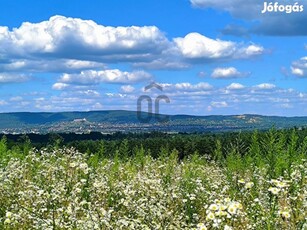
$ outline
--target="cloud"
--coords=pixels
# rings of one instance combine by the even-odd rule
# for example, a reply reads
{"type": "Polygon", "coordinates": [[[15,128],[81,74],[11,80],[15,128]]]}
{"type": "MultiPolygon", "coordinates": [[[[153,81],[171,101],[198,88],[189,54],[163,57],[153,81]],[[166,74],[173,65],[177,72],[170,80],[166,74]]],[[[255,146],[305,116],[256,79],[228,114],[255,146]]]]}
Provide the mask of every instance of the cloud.
{"type": "Polygon", "coordinates": [[[307,55],[306,57],[302,57],[302,58],[298,60],[293,62],[291,66],[291,70],[292,74],[298,77],[302,77],[301,78],[307,77],[307,55]]]}
{"type": "Polygon", "coordinates": [[[211,75],[212,78],[226,79],[233,78],[237,78],[246,77],[250,75],[250,73],[248,72],[239,72],[236,68],[232,67],[227,67],[229,68],[218,68],[214,69],[211,75]]]}
{"type": "MultiPolygon", "coordinates": [[[[2,111],[7,109],[7,107],[14,108],[22,112],[26,107],[28,111],[71,111],[82,110],[84,111],[101,108],[106,109],[121,109],[136,110],[136,102],[139,96],[145,94],[151,96],[153,100],[162,93],[170,99],[170,104],[162,103],[161,112],[172,114],[182,114],[184,110],[186,114],[197,114],[201,115],[208,114],[241,114],[245,113],[275,115],[304,115],[307,111],[303,109],[307,102],[307,93],[299,92],[293,89],[280,88],[272,84],[266,83],[262,83],[255,86],[243,85],[239,83],[232,83],[226,86],[214,86],[205,82],[196,83],[188,82],[179,82],[177,83],[157,83],[163,87],[163,92],[156,90],[144,92],[142,87],[138,84],[132,85],[124,85],[120,87],[109,88],[102,93],[98,89],[80,89],[61,91],[56,95],[35,95],[31,98],[29,95],[15,96],[17,98],[3,98],[3,105],[7,104],[11,105],[1,107],[2,111]],[[130,91],[130,86],[134,89],[130,92],[125,92],[122,90],[130,91]]],[[[92,88],[96,86],[82,85],[82,87],[92,88]]]]}
{"type": "Polygon", "coordinates": [[[192,60],[194,59],[203,60],[228,59],[233,59],[250,58],[264,53],[264,48],[255,44],[251,44],[246,46],[241,46],[243,45],[233,42],[229,41],[225,41],[217,39],[215,40],[207,37],[198,33],[189,33],[183,38],[175,38],[174,41],[177,46],[179,51],[184,58],[192,60]]]}
{"type": "MultiPolygon", "coordinates": [[[[192,6],[200,8],[210,8],[218,10],[227,12],[234,17],[237,18],[252,22],[252,26],[246,30],[252,33],[277,36],[302,36],[307,35],[307,27],[305,26],[307,23],[307,11],[305,10],[302,12],[293,12],[290,14],[283,12],[266,13],[264,14],[261,13],[264,7],[264,1],[254,0],[235,0],[231,1],[227,0],[190,0],[192,6]]],[[[228,25],[222,32],[228,33],[232,33],[232,35],[237,35],[241,36],[245,34],[245,29],[238,29],[238,26],[228,25]]],[[[278,1],[279,5],[290,5],[292,6],[296,3],[285,0],[278,1]]],[[[307,7],[306,0],[301,0],[303,1],[298,1],[298,4],[307,7]]]]}
{"type": "Polygon", "coordinates": [[[133,63],[133,67],[151,69],[157,69],[162,70],[160,69],[171,70],[177,70],[186,69],[190,67],[191,67],[191,65],[187,63],[184,62],[184,60],[182,60],[181,56],[177,56],[173,55],[169,56],[166,55],[166,56],[159,58],[156,59],[151,61],[145,62],[140,61],[140,62],[133,63]]]}
{"type": "Polygon", "coordinates": [[[132,93],[135,89],[133,86],[129,85],[123,85],[125,86],[121,86],[121,90],[125,93],[132,93]]]}
{"type": "MultiPolygon", "coordinates": [[[[272,14],[264,16],[258,19],[260,22],[259,24],[255,26],[250,29],[250,32],[258,34],[273,36],[306,36],[307,34],[307,26],[303,26],[307,24],[307,12],[306,10],[300,13],[285,14],[281,13],[272,14]]],[[[305,2],[305,8],[307,7],[306,0],[305,2]]]]}
{"type": "Polygon", "coordinates": [[[201,82],[196,84],[192,84],[188,82],[182,82],[184,83],[166,84],[160,84],[165,92],[190,92],[209,91],[213,89],[213,86],[208,83],[204,82],[201,82]]]}
{"type": "Polygon", "coordinates": [[[0,100],[0,106],[3,106],[9,104],[4,100],[0,100]]]}
{"type": "Polygon", "coordinates": [[[268,83],[264,83],[257,85],[253,88],[260,90],[270,90],[276,88],[276,85],[268,83]]]}
{"type": "Polygon", "coordinates": [[[7,73],[0,73],[0,84],[3,83],[15,83],[24,82],[30,80],[30,77],[23,74],[7,73]]]}
{"type": "Polygon", "coordinates": [[[20,27],[11,29],[4,26],[0,26],[0,48],[1,54],[0,67],[0,71],[5,72],[56,72],[75,73],[80,71],[107,68],[108,64],[128,63],[137,68],[158,69],[185,69],[191,67],[192,61],[196,59],[200,61],[213,61],[251,58],[258,55],[263,54],[264,48],[258,45],[252,44],[245,45],[235,42],[209,38],[198,33],[190,33],[183,37],[179,37],[169,40],[161,30],[155,26],[138,26],[116,27],[100,25],[93,21],[55,15],[48,20],[36,23],[24,22],[20,27]]]}
{"type": "Polygon", "coordinates": [[[191,33],[182,38],[175,38],[174,40],[180,51],[183,56],[187,58],[209,58],[207,59],[214,58],[222,58],[224,57],[231,56],[233,52],[235,45],[235,43],[227,41],[215,40],[209,38],[202,35],[198,33],[191,33]]]}
{"type": "Polygon", "coordinates": [[[56,90],[63,90],[68,88],[72,85],[95,85],[101,83],[110,83],[123,84],[141,82],[151,79],[152,77],[150,74],[144,71],[135,71],[131,72],[121,71],[117,69],[113,69],[111,70],[103,70],[99,71],[93,70],[83,71],[78,74],[63,74],[61,78],[54,84],[52,88],[56,90]]]}
{"type": "Polygon", "coordinates": [[[53,83],[52,89],[57,90],[63,90],[68,88],[69,86],[69,84],[59,82],[54,84],[53,83]]]}
{"type": "Polygon", "coordinates": [[[250,19],[255,18],[261,11],[263,4],[263,2],[256,0],[235,0],[231,1],[227,0],[190,0],[190,1],[194,7],[205,8],[211,8],[229,12],[232,15],[239,18],[250,19]]]}
{"type": "Polygon", "coordinates": [[[46,59],[35,60],[19,59],[13,59],[4,63],[0,63],[0,71],[5,71],[9,72],[10,71],[19,72],[23,71],[34,72],[74,72],[87,69],[104,68],[105,64],[97,62],[91,61],[86,61],[71,59],[58,59],[54,60],[46,59]]]}
{"type": "Polygon", "coordinates": [[[218,102],[213,101],[212,103],[211,101],[211,106],[215,108],[223,108],[228,107],[228,103],[224,101],[218,102]]]}
{"type": "Polygon", "coordinates": [[[14,96],[16,97],[12,97],[11,96],[10,101],[17,101],[15,102],[19,101],[22,101],[23,99],[23,97],[19,96],[14,96]]]}
{"type": "Polygon", "coordinates": [[[238,90],[246,88],[245,87],[245,86],[239,83],[231,83],[230,85],[226,87],[226,89],[231,90],[238,90]]]}
{"type": "Polygon", "coordinates": [[[35,23],[24,22],[21,26],[10,31],[7,27],[0,27],[0,39],[2,46],[3,54],[9,56],[36,56],[40,55],[44,56],[74,59],[76,57],[105,56],[109,55],[124,59],[130,59],[148,54],[148,50],[155,54],[160,52],[169,44],[163,33],[156,26],[149,26],[139,27],[135,26],[127,27],[114,27],[99,25],[91,20],[84,20],[77,18],[66,17],[57,15],[52,17],[47,21],[35,23]]]}
{"type": "Polygon", "coordinates": [[[31,71],[55,71],[62,70],[66,72],[73,70],[78,70],[102,67],[103,63],[132,62],[150,62],[167,50],[172,44],[156,26],[147,26],[113,27],[100,25],[93,21],[67,17],[57,15],[52,17],[48,20],[37,23],[24,22],[20,27],[11,30],[7,27],[3,26],[0,27],[0,44],[1,56],[0,71],[10,71],[23,70],[27,69],[31,71]]]}

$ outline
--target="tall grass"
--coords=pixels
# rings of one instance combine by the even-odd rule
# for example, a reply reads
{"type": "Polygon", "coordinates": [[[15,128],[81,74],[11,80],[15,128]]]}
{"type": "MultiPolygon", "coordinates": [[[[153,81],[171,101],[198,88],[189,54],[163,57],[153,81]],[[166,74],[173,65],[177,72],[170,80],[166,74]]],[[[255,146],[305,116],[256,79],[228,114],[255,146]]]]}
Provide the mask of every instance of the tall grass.
{"type": "Polygon", "coordinates": [[[261,139],[258,132],[254,132],[249,143],[244,142],[240,135],[236,140],[225,146],[217,138],[215,149],[211,154],[202,156],[195,152],[181,159],[181,153],[177,149],[169,150],[168,146],[161,148],[160,155],[153,158],[146,148],[140,146],[132,151],[129,150],[127,140],[121,143],[114,154],[106,153],[103,142],[99,143],[101,148],[97,153],[80,153],[75,149],[55,147],[39,151],[27,149],[29,147],[8,149],[5,136],[0,142],[0,229],[307,229],[307,164],[306,159],[307,137],[300,141],[295,130],[288,136],[284,132],[272,129],[261,139]]]}

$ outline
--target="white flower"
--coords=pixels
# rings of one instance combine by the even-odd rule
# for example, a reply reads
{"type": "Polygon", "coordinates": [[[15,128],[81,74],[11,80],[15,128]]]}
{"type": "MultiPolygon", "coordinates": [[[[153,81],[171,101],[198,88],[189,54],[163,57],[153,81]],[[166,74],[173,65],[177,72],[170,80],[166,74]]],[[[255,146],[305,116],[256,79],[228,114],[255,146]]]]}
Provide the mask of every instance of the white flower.
{"type": "Polygon", "coordinates": [[[12,216],[12,212],[6,212],[6,218],[9,218],[9,220],[12,216]]]}
{"type": "Polygon", "coordinates": [[[11,221],[8,217],[6,220],[5,218],[4,224],[10,224],[11,222],[11,221]]]}
{"type": "Polygon", "coordinates": [[[278,181],[276,184],[277,187],[282,188],[289,186],[284,182],[282,181],[278,181]]]}
{"type": "Polygon", "coordinates": [[[249,182],[245,184],[245,188],[247,189],[251,189],[254,185],[254,183],[253,182],[249,182]]]}
{"type": "Polygon", "coordinates": [[[277,195],[279,193],[280,189],[275,187],[271,187],[267,190],[270,191],[272,194],[277,195]]]}
{"type": "Polygon", "coordinates": [[[287,211],[279,211],[279,213],[283,218],[288,219],[291,217],[290,213],[287,211]]]}
{"type": "Polygon", "coordinates": [[[232,215],[236,214],[237,208],[235,204],[230,204],[227,210],[229,214],[230,213],[232,215]]]}
{"type": "Polygon", "coordinates": [[[260,202],[259,198],[255,198],[254,201],[255,202],[260,202]]]}
{"type": "Polygon", "coordinates": [[[214,204],[212,204],[209,206],[209,210],[216,211],[219,209],[218,205],[214,204]]]}
{"type": "Polygon", "coordinates": [[[200,230],[207,230],[207,228],[204,223],[200,223],[197,225],[197,229],[200,230]]]}
{"type": "Polygon", "coordinates": [[[206,219],[209,220],[214,220],[215,218],[215,216],[213,212],[209,212],[207,215],[206,219]]]}

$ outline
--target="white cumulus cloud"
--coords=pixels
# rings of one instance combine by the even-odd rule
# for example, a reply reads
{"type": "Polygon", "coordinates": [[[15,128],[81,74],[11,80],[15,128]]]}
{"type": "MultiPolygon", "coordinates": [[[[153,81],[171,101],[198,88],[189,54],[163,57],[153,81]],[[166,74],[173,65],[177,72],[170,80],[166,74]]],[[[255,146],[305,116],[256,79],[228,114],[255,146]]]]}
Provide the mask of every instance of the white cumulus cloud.
{"type": "Polygon", "coordinates": [[[226,89],[231,90],[238,90],[246,88],[245,87],[245,86],[239,83],[232,83],[226,87],[226,89]]]}
{"type": "Polygon", "coordinates": [[[113,27],[100,25],[91,20],[84,20],[77,18],[73,18],[61,16],[52,16],[49,20],[37,23],[24,22],[21,26],[10,31],[7,27],[0,27],[0,40],[2,47],[3,53],[7,55],[24,56],[41,54],[53,56],[69,57],[73,58],[77,56],[90,55],[126,55],[122,58],[128,58],[134,55],[138,55],[146,53],[149,51],[158,52],[162,50],[168,42],[163,33],[156,26],[149,26],[139,27],[135,26],[127,27],[113,27]]]}
{"type": "Polygon", "coordinates": [[[307,77],[307,55],[306,57],[302,57],[302,58],[298,60],[293,62],[291,66],[291,70],[292,74],[297,76],[300,77],[307,77]]]}
{"type": "Polygon", "coordinates": [[[259,84],[255,86],[256,89],[263,90],[268,90],[276,88],[276,85],[269,83],[261,83],[263,84],[259,84]]]}
{"type": "Polygon", "coordinates": [[[24,82],[30,80],[30,77],[23,74],[7,73],[0,73],[0,83],[9,83],[24,82]]]}
{"type": "Polygon", "coordinates": [[[110,70],[103,70],[99,71],[93,70],[82,71],[81,73],[77,74],[63,74],[57,83],[53,85],[53,89],[63,89],[70,84],[83,85],[93,85],[101,83],[114,83],[123,84],[140,82],[145,81],[152,78],[150,74],[144,71],[135,71],[131,72],[121,71],[117,69],[112,69],[110,70]]]}
{"type": "Polygon", "coordinates": [[[212,78],[218,78],[222,79],[246,77],[251,74],[247,72],[239,72],[236,68],[232,67],[227,67],[229,68],[218,68],[214,69],[211,75],[212,78]]]}
{"type": "Polygon", "coordinates": [[[224,101],[220,101],[216,102],[218,101],[213,101],[212,103],[211,101],[211,106],[215,108],[223,108],[228,107],[228,103],[224,101]]]}
{"type": "Polygon", "coordinates": [[[264,50],[264,48],[260,46],[255,45],[255,44],[244,46],[240,44],[230,41],[225,41],[218,39],[212,39],[198,33],[189,33],[183,38],[175,38],[174,41],[176,44],[180,53],[182,54],[184,58],[191,59],[208,59],[206,60],[215,59],[233,59],[248,58],[262,54],[264,50]]]}
{"type": "Polygon", "coordinates": [[[121,90],[125,93],[132,93],[135,89],[133,86],[129,85],[123,85],[125,86],[121,86],[121,90]]]}

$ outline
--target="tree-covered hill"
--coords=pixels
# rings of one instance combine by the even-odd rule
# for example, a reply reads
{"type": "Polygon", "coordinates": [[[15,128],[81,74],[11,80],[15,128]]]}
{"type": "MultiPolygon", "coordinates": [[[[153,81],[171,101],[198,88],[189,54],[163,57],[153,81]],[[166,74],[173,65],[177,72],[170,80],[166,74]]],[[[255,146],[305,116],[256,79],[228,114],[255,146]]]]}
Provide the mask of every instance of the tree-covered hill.
{"type": "Polygon", "coordinates": [[[151,131],[174,132],[196,132],[219,131],[233,131],[237,130],[268,129],[274,126],[278,128],[305,127],[307,124],[307,117],[282,117],[276,116],[246,115],[231,115],[225,116],[219,115],[203,116],[181,115],[170,115],[168,122],[160,123],[156,120],[155,114],[142,113],[142,117],[146,117],[150,116],[153,118],[147,123],[143,123],[138,119],[137,112],[133,111],[114,110],[108,111],[69,112],[61,112],[53,113],[41,112],[33,113],[29,112],[7,113],[0,113],[0,132],[5,133],[23,133],[36,132],[40,133],[57,132],[74,132],[79,133],[92,131],[101,132],[107,132],[111,133],[119,131],[124,132],[146,132],[151,131]]]}

